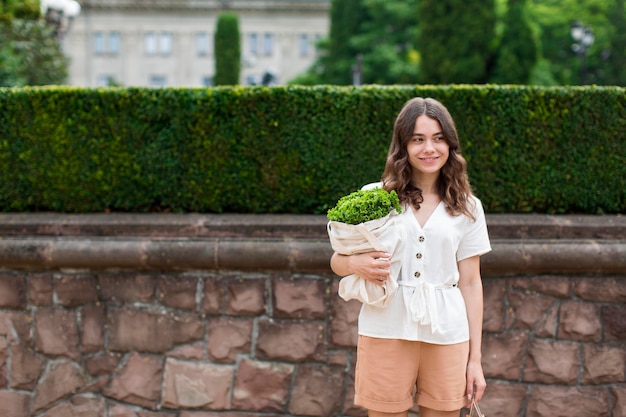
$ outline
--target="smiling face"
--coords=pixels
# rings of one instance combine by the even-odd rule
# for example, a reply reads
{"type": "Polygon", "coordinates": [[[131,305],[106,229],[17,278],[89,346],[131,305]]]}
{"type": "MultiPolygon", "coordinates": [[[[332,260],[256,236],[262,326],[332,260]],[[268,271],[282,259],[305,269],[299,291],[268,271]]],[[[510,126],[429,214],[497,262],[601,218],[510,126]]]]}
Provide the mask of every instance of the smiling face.
{"type": "Polygon", "coordinates": [[[421,115],[416,119],[413,134],[407,145],[407,151],[409,158],[409,162],[412,168],[413,178],[419,182],[429,177],[437,178],[441,169],[445,165],[448,160],[450,147],[444,136],[444,134],[440,124],[437,120],[425,115],[421,115]]]}

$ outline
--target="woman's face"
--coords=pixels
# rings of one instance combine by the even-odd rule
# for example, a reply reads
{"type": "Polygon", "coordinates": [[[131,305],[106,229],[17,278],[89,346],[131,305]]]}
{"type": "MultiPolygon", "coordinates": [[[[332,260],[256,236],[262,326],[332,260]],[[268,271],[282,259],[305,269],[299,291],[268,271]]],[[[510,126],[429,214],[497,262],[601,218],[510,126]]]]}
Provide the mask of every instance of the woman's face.
{"type": "Polygon", "coordinates": [[[436,120],[425,115],[420,115],[416,120],[413,135],[407,145],[407,151],[409,158],[409,162],[413,170],[414,177],[421,178],[425,176],[438,176],[441,169],[447,162],[449,155],[449,146],[444,137],[440,123],[436,120]]]}

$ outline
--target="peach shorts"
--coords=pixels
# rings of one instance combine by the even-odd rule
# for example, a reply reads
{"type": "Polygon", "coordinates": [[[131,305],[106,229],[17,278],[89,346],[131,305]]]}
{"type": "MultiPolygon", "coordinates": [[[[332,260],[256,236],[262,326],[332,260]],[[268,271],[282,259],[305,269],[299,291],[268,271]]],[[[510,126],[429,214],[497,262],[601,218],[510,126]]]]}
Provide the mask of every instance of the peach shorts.
{"type": "Polygon", "coordinates": [[[355,404],[371,410],[389,413],[399,413],[410,409],[414,403],[427,408],[443,411],[459,410],[467,404],[466,389],[466,372],[469,350],[469,342],[447,345],[439,345],[407,340],[374,338],[358,335],[357,358],[355,381],[355,404]]]}

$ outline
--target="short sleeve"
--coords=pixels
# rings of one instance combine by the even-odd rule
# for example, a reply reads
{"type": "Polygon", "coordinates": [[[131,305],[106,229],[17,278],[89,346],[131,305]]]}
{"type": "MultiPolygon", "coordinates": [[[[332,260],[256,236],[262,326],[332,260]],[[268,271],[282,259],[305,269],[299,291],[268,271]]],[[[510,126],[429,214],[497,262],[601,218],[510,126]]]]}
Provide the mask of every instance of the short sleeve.
{"type": "Polygon", "coordinates": [[[378,188],[382,188],[382,182],[375,182],[373,183],[369,183],[365,185],[360,189],[362,190],[368,190],[378,188]]]}
{"type": "Polygon", "coordinates": [[[478,198],[472,196],[475,206],[474,213],[475,221],[469,219],[464,233],[459,245],[456,256],[458,261],[478,255],[482,255],[492,250],[490,243],[484,211],[482,204],[478,198]]]}

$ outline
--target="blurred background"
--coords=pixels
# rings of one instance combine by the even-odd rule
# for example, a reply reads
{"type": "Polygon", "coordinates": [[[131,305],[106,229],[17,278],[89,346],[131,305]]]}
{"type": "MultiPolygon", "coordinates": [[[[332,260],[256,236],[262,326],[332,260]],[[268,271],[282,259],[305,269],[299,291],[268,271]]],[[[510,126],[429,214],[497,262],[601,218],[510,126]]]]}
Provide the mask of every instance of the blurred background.
{"type": "Polygon", "coordinates": [[[236,35],[240,65],[235,78],[240,85],[331,84],[445,84],[449,83],[559,85],[626,85],[626,17],[622,0],[269,0],[1,0],[0,86],[65,84],[75,86],[166,86],[199,87],[221,84],[215,80],[216,29],[220,15],[229,14],[237,18],[236,35]]]}

